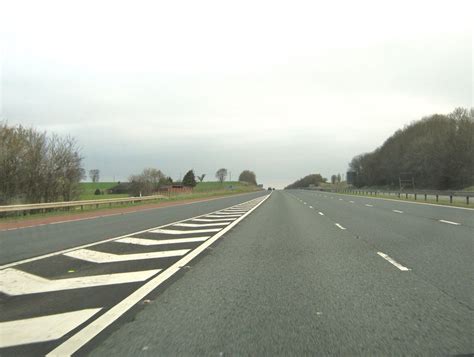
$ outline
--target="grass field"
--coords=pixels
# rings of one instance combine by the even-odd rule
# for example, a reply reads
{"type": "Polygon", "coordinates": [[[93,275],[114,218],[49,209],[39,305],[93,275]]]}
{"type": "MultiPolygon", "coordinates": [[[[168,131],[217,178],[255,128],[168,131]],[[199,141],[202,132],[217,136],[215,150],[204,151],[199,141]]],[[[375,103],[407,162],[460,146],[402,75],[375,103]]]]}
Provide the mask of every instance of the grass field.
{"type": "Polygon", "coordinates": [[[124,194],[107,194],[106,191],[111,188],[118,184],[114,182],[100,182],[96,183],[88,182],[83,182],[79,184],[82,191],[79,197],[79,200],[88,200],[107,199],[127,197],[130,195],[124,194]],[[104,192],[104,195],[95,195],[94,193],[97,188],[104,192]]]}

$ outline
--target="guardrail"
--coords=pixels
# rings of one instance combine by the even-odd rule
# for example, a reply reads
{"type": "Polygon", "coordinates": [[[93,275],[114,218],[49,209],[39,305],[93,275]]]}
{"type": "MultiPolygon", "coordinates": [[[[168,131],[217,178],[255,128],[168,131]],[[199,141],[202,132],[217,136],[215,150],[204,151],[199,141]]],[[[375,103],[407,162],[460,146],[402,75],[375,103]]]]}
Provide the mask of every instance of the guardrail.
{"type": "Polygon", "coordinates": [[[112,204],[121,203],[119,204],[131,203],[161,199],[167,198],[162,195],[152,195],[154,196],[134,197],[130,197],[110,199],[91,200],[75,201],[60,202],[44,203],[30,204],[12,205],[8,205],[0,206],[0,213],[32,211],[41,210],[59,209],[63,208],[80,207],[82,211],[86,206],[96,206],[97,209],[100,205],[104,205],[108,204],[111,208],[112,204]]]}
{"type": "Polygon", "coordinates": [[[409,196],[414,197],[414,200],[417,200],[419,196],[424,197],[425,202],[428,196],[434,196],[437,203],[440,197],[449,197],[449,202],[453,204],[453,197],[464,197],[467,205],[471,204],[470,203],[470,197],[474,197],[474,192],[464,191],[450,191],[428,190],[402,191],[376,190],[353,189],[349,189],[337,190],[333,189],[328,191],[334,192],[362,194],[377,196],[378,195],[394,195],[400,198],[404,195],[407,200],[409,196]]]}

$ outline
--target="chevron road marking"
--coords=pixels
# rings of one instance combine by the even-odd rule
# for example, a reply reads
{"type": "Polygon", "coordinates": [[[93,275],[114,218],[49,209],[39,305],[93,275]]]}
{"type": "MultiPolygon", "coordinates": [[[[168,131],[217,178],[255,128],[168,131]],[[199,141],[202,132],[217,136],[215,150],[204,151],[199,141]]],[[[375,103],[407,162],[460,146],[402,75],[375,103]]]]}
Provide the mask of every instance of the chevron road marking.
{"type": "Polygon", "coordinates": [[[230,222],[236,219],[237,218],[225,218],[219,219],[221,218],[214,219],[196,218],[194,219],[192,219],[192,221],[203,222],[218,222],[223,221],[230,222]]]}
{"type": "Polygon", "coordinates": [[[242,216],[243,215],[234,215],[236,214],[228,215],[224,215],[211,214],[204,216],[207,218],[227,218],[231,217],[232,218],[238,218],[242,216]]]}
{"type": "Polygon", "coordinates": [[[127,261],[140,260],[151,259],[180,256],[184,255],[190,251],[190,249],[173,250],[169,251],[151,252],[146,253],[124,254],[117,254],[107,253],[86,249],[81,249],[73,251],[63,254],[66,256],[77,259],[97,263],[106,263],[127,261]]]}
{"type": "Polygon", "coordinates": [[[160,245],[173,244],[185,243],[200,242],[207,240],[211,236],[207,236],[203,237],[180,238],[173,239],[158,240],[139,238],[135,238],[131,237],[120,239],[114,242],[133,244],[141,245],[146,246],[160,245]]]}
{"type": "Polygon", "coordinates": [[[268,199],[271,194],[265,196],[257,202],[253,208],[249,210],[246,214],[230,224],[195,249],[139,288],[133,293],[106,312],[72,336],[60,345],[50,352],[47,356],[58,356],[71,355],[76,352],[102,331],[110,325],[142,299],[189,263],[193,259],[204,251],[216,241],[249,215],[268,199]]]}
{"type": "Polygon", "coordinates": [[[0,348],[15,346],[59,339],[70,331],[86,321],[102,309],[100,308],[93,308],[58,314],[13,321],[4,322],[0,323],[0,348]]]}
{"type": "Polygon", "coordinates": [[[173,225],[174,228],[176,226],[181,227],[204,227],[221,226],[225,226],[231,223],[229,222],[220,222],[216,223],[178,223],[173,225]]]}
{"type": "Polygon", "coordinates": [[[161,269],[134,272],[98,275],[52,280],[11,268],[0,271],[0,292],[10,295],[16,295],[31,294],[65,290],[94,287],[99,286],[130,283],[144,281],[159,273],[161,269]]]}
{"type": "Polygon", "coordinates": [[[184,230],[177,230],[161,229],[151,230],[150,233],[157,233],[174,235],[191,234],[207,233],[220,231],[223,228],[211,228],[211,229],[191,230],[186,231],[184,230]]]}

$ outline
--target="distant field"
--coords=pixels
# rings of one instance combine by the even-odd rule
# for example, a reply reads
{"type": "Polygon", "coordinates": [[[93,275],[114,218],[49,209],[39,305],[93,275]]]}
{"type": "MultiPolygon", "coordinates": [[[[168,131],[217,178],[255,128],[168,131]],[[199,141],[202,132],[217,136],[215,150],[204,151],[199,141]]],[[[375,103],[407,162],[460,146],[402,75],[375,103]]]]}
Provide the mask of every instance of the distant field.
{"type": "Polygon", "coordinates": [[[199,192],[220,191],[224,190],[233,191],[248,191],[257,189],[256,186],[247,183],[236,181],[228,181],[223,183],[217,182],[206,182],[198,183],[194,189],[194,192],[199,192]]]}
{"type": "Polygon", "coordinates": [[[88,182],[83,182],[79,184],[83,192],[80,195],[79,200],[109,199],[114,198],[128,197],[128,194],[107,194],[105,190],[112,188],[118,184],[114,182],[100,182],[96,183],[88,182]],[[104,195],[95,195],[94,192],[98,187],[102,191],[104,191],[104,195]]]}

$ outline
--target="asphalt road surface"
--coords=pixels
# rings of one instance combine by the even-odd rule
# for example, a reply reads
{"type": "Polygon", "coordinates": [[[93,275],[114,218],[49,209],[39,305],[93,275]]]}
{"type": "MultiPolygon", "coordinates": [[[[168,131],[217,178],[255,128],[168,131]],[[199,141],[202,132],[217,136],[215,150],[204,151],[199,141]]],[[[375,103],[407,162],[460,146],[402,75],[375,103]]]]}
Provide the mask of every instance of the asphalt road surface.
{"type": "Polygon", "coordinates": [[[260,193],[121,216],[41,227],[1,233],[0,308],[0,355],[132,355],[441,355],[459,355],[473,353],[473,268],[474,210],[436,206],[307,191],[290,190],[260,193]]]}

